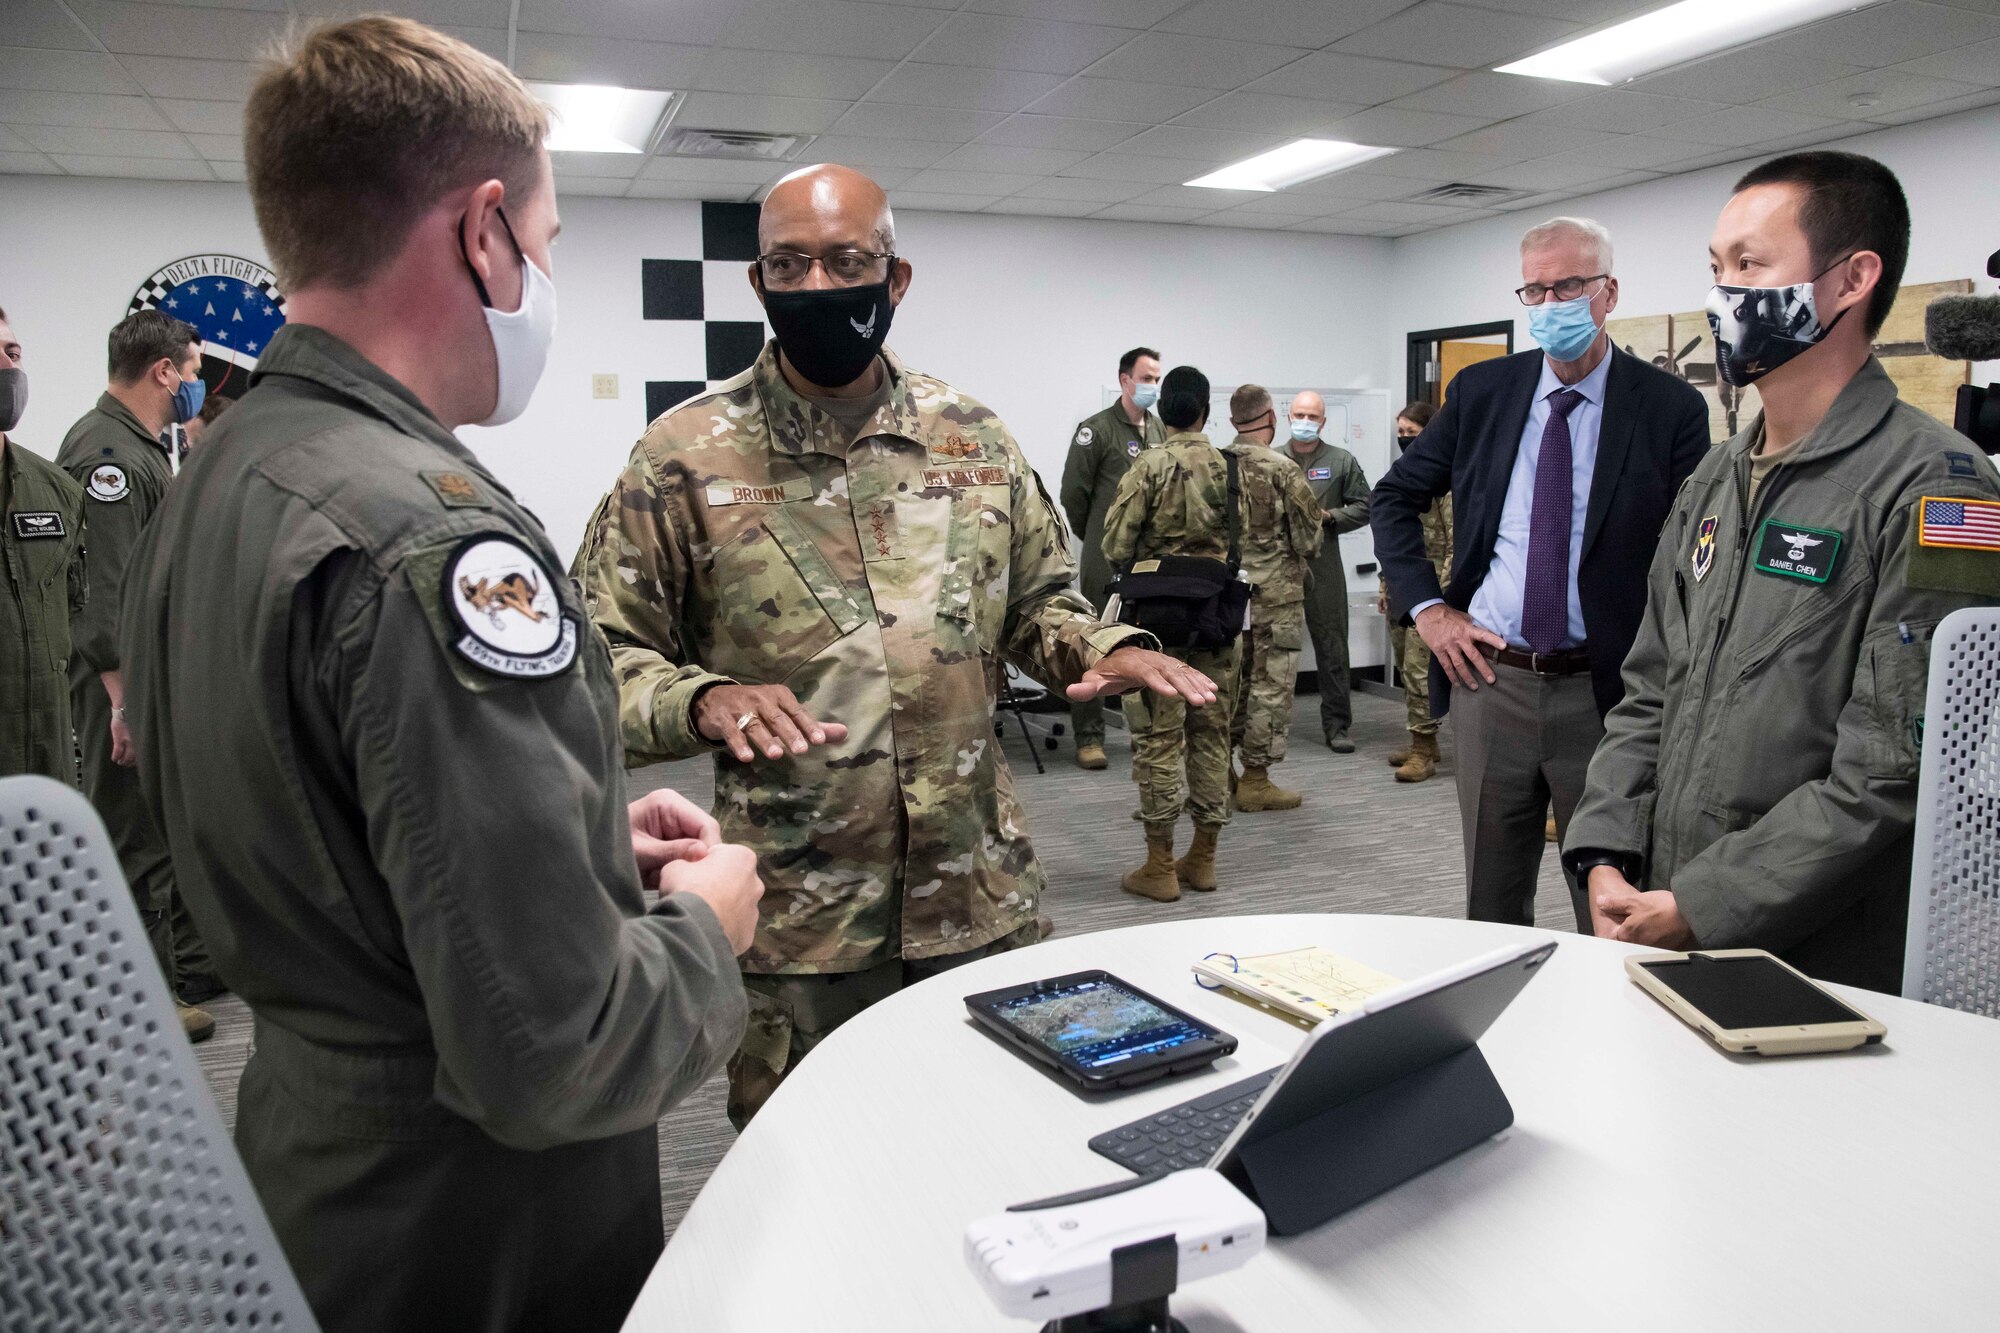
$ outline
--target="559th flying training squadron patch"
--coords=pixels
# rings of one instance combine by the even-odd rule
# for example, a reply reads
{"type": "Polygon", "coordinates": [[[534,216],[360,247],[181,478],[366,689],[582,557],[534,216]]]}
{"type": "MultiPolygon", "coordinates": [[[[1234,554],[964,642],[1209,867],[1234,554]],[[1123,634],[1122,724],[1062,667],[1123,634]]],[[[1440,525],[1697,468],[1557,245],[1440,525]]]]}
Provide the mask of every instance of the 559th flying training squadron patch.
{"type": "Polygon", "coordinates": [[[551,677],[567,669],[576,657],[578,634],[576,619],[564,613],[551,576],[536,556],[509,535],[489,534],[471,537],[458,546],[444,567],[443,602],[454,618],[457,635],[452,646],[466,660],[493,674],[524,679],[551,677]]]}
{"type": "Polygon", "coordinates": [[[116,465],[107,463],[95,467],[90,474],[86,487],[87,494],[94,499],[106,502],[114,502],[124,499],[130,492],[129,481],[123,469],[116,465]]]}

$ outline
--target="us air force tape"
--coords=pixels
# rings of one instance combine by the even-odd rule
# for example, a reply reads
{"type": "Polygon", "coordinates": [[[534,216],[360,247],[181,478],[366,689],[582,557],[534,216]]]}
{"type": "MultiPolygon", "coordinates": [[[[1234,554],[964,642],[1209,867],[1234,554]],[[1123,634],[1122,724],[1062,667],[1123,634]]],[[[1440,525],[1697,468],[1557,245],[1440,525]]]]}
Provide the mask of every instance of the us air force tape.
{"type": "Polygon", "coordinates": [[[578,639],[577,621],[563,611],[554,580],[535,555],[511,536],[484,533],[464,540],[445,564],[442,601],[454,618],[457,634],[452,647],[477,667],[498,675],[526,679],[549,678],[567,669],[575,659],[578,639]]]}

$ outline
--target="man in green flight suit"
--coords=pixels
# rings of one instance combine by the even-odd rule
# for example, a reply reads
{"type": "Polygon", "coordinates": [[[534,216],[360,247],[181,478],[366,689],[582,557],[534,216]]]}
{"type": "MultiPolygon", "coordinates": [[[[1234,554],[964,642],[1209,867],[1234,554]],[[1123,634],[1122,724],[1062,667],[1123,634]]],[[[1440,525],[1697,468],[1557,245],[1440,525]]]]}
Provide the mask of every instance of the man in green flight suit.
{"type": "Polygon", "coordinates": [[[0,776],[34,772],[78,786],[66,669],[71,650],[71,618],[87,600],[83,542],[83,490],[66,473],[10,438],[28,402],[22,349],[4,310],[0,310],[0,525],[0,565],[4,565],[5,587],[0,589],[0,776]]]}
{"type": "Polygon", "coordinates": [[[161,437],[169,425],[193,419],[204,397],[199,336],[193,326],[156,309],[135,311],[112,329],[108,339],[109,385],[93,407],[74,424],[63,441],[56,462],[84,487],[93,596],[72,622],[74,652],[69,664],[72,710],[82,757],[83,791],[108,827],[167,985],[178,996],[181,1022],[191,1041],[206,1040],[214,1031],[214,1018],[193,1003],[222,992],[206,949],[177,892],[171,856],[142,801],[125,701],[116,636],[124,575],[135,543],[166,495],[173,471],[161,437]]]}
{"type": "MultiPolygon", "coordinates": [[[[1081,543],[1079,587],[1094,610],[1103,613],[1112,571],[1102,552],[1103,523],[1123,475],[1141,452],[1164,442],[1167,432],[1153,409],[1160,392],[1161,364],[1157,351],[1143,346],[1128,350],[1119,360],[1120,397],[1112,405],[1077,424],[1064,468],[1059,497],[1071,528],[1081,543]]],[[[1104,701],[1094,698],[1070,705],[1078,765],[1089,770],[1103,770],[1109,762],[1104,751],[1104,701]]]]}
{"type": "Polygon", "coordinates": [[[1970,442],[1900,398],[1871,345],[1894,301],[1909,250],[1910,214],[1899,182],[1883,164],[1849,153],[1810,151],[1779,157],[1745,174],[1720,214],[1709,249],[1716,284],[1707,303],[1723,382],[1758,385],[1763,409],[1746,430],[1708,454],[1681,489],[1651,565],[1644,619],[1623,668],[1624,698],[1607,716],[1581,802],[1567,826],[1564,865],[1585,884],[1596,934],[1664,949],[1766,948],[1813,977],[1895,993],[1901,981],[1931,636],[1952,610],[2000,602],[2000,476],[1970,442]]]}
{"type": "Polygon", "coordinates": [[[1355,746],[1347,735],[1353,719],[1349,675],[1349,614],[1345,566],[1338,537],[1368,523],[1369,486],[1357,460],[1347,449],[1321,436],[1326,420],[1324,398],[1315,391],[1300,392],[1289,406],[1290,457],[1302,468],[1324,516],[1325,539],[1318,555],[1310,562],[1311,579],[1305,603],[1306,622],[1314,649],[1323,739],[1335,753],[1353,753],[1355,746]]]}
{"type": "Polygon", "coordinates": [[[735,954],[748,946],[761,887],[751,852],[722,842],[713,820],[670,792],[625,803],[613,666],[542,528],[452,431],[515,419],[531,397],[555,330],[550,248],[558,223],[544,108],[499,62],[415,22],[377,15],[317,30],[260,76],[245,112],[248,185],[290,316],[263,352],[249,392],[206,436],[133,552],[120,635],[142,778],[223,975],[256,1016],[255,1049],[242,1076],[235,1139],[278,1237],[326,1333],[618,1329],[662,1249],[657,1118],[719,1069],[740,1036],[745,1011],[735,954]]]}

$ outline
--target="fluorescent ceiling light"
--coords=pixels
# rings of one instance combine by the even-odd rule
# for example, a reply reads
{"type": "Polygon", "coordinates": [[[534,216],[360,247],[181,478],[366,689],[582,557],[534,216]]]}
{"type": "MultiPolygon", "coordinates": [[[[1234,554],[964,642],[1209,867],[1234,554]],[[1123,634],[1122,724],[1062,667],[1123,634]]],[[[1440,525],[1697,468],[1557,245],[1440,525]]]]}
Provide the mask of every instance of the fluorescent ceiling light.
{"type": "Polygon", "coordinates": [[[1184,183],[1194,187],[1272,192],[1398,151],[1393,148],[1365,146],[1344,141],[1303,138],[1184,183]]]}
{"type": "Polygon", "coordinates": [[[1527,58],[1497,67],[1496,72],[1605,86],[1710,55],[1836,14],[1869,7],[1875,0],[1684,0],[1561,44],[1527,58]]]}
{"type": "Polygon", "coordinates": [[[527,90],[551,109],[551,127],[545,145],[549,151],[620,153],[646,153],[663,116],[676,96],[672,92],[593,85],[528,82],[527,90]]]}

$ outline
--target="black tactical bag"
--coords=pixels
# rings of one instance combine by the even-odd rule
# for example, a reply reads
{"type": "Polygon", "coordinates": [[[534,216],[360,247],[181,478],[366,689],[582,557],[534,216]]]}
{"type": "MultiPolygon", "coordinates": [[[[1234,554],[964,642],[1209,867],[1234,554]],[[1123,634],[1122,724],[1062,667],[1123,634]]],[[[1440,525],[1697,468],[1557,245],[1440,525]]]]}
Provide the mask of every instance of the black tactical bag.
{"type": "Polygon", "coordinates": [[[1171,556],[1139,561],[1113,581],[1109,589],[1120,598],[1118,622],[1148,630],[1167,648],[1219,650],[1231,645],[1243,629],[1252,587],[1240,578],[1240,488],[1237,457],[1224,450],[1228,496],[1228,556],[1226,562],[1204,557],[1171,556]]]}

